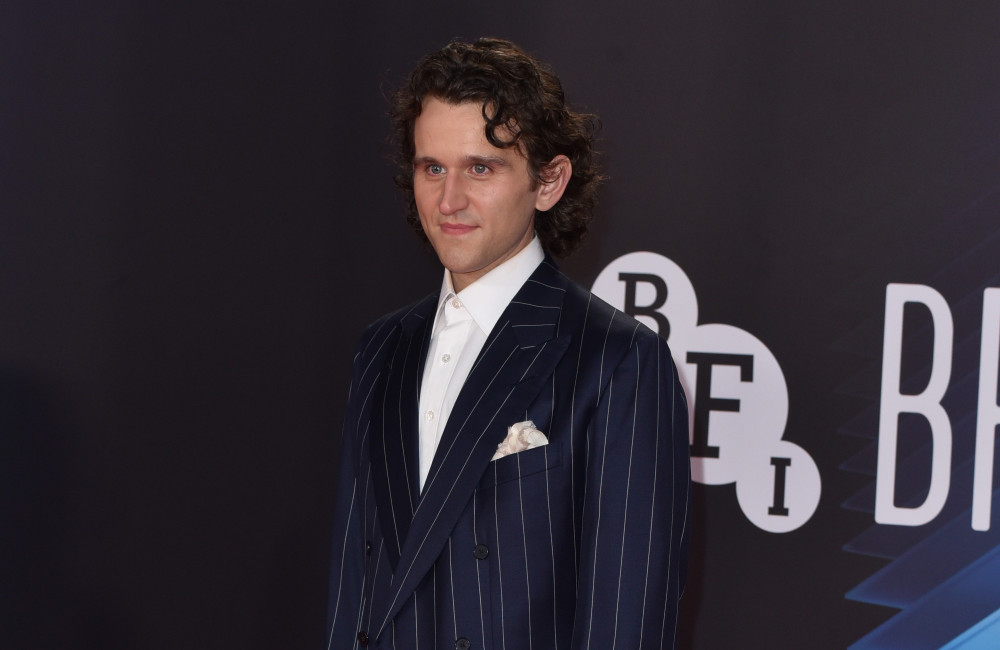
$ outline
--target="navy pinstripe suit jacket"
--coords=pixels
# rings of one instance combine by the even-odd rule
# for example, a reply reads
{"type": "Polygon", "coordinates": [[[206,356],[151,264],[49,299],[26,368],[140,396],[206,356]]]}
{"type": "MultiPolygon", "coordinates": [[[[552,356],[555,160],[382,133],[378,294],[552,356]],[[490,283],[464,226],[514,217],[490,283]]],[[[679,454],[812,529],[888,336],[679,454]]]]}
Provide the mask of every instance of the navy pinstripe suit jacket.
{"type": "Polygon", "coordinates": [[[688,418],[685,400],[666,342],[650,330],[571,282],[547,258],[518,292],[490,334],[452,410],[422,492],[418,490],[418,394],[437,301],[436,294],[374,322],[363,336],[356,354],[343,437],[331,567],[327,649],[366,647],[402,650],[474,649],[509,650],[672,648],[687,556],[689,483],[688,418]],[[529,419],[549,438],[549,444],[490,461],[510,425],[529,419]]]}

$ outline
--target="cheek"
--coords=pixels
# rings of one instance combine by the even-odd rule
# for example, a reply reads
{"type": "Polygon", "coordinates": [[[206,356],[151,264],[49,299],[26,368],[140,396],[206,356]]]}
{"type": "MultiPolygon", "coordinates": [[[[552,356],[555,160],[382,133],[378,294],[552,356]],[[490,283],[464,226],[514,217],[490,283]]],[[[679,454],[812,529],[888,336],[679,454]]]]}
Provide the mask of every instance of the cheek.
{"type": "Polygon", "coordinates": [[[434,204],[435,206],[434,200],[427,188],[415,184],[414,189],[414,199],[417,210],[421,220],[425,219],[425,215],[429,214],[428,209],[433,210],[434,204]]]}

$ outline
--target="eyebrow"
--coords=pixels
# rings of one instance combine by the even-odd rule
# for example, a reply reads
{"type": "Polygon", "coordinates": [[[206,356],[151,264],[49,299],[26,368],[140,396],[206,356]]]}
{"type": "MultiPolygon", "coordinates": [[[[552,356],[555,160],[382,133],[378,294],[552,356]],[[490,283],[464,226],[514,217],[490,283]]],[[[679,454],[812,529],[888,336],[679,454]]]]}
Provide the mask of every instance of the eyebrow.
{"type": "MultiPolygon", "coordinates": [[[[507,167],[510,163],[504,158],[499,156],[479,155],[469,155],[462,158],[462,163],[466,166],[481,164],[494,167],[507,167]]],[[[416,166],[431,164],[441,164],[436,159],[431,156],[420,156],[414,158],[413,164],[416,166]]]]}

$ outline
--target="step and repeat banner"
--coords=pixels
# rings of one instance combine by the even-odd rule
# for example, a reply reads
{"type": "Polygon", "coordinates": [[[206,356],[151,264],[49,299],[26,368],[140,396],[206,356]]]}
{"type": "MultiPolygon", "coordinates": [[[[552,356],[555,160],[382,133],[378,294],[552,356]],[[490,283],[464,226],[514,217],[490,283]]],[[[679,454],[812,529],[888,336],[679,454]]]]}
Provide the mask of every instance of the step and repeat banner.
{"type": "Polygon", "coordinates": [[[441,267],[407,227],[391,175],[386,99],[417,59],[454,38],[504,36],[553,66],[575,108],[600,115],[600,158],[607,180],[586,245],[560,265],[574,280],[667,338],[689,397],[694,488],[692,554],[679,639],[686,648],[1000,648],[1000,467],[997,442],[1000,353],[1000,4],[993,2],[760,3],[530,2],[425,5],[390,0],[380,3],[20,3],[0,8],[0,563],[0,646],[7,648],[307,648],[321,644],[339,435],[354,344],[368,321],[439,288],[441,267]]]}

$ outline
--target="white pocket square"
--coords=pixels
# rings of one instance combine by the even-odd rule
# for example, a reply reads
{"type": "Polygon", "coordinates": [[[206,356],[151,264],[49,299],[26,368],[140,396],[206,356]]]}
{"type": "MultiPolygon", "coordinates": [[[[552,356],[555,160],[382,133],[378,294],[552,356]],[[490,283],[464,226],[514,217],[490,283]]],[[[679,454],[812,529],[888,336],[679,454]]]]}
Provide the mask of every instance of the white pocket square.
{"type": "Polygon", "coordinates": [[[547,437],[537,429],[531,419],[523,422],[515,423],[509,427],[507,437],[497,447],[497,451],[491,460],[495,461],[505,456],[548,444],[547,437]]]}

